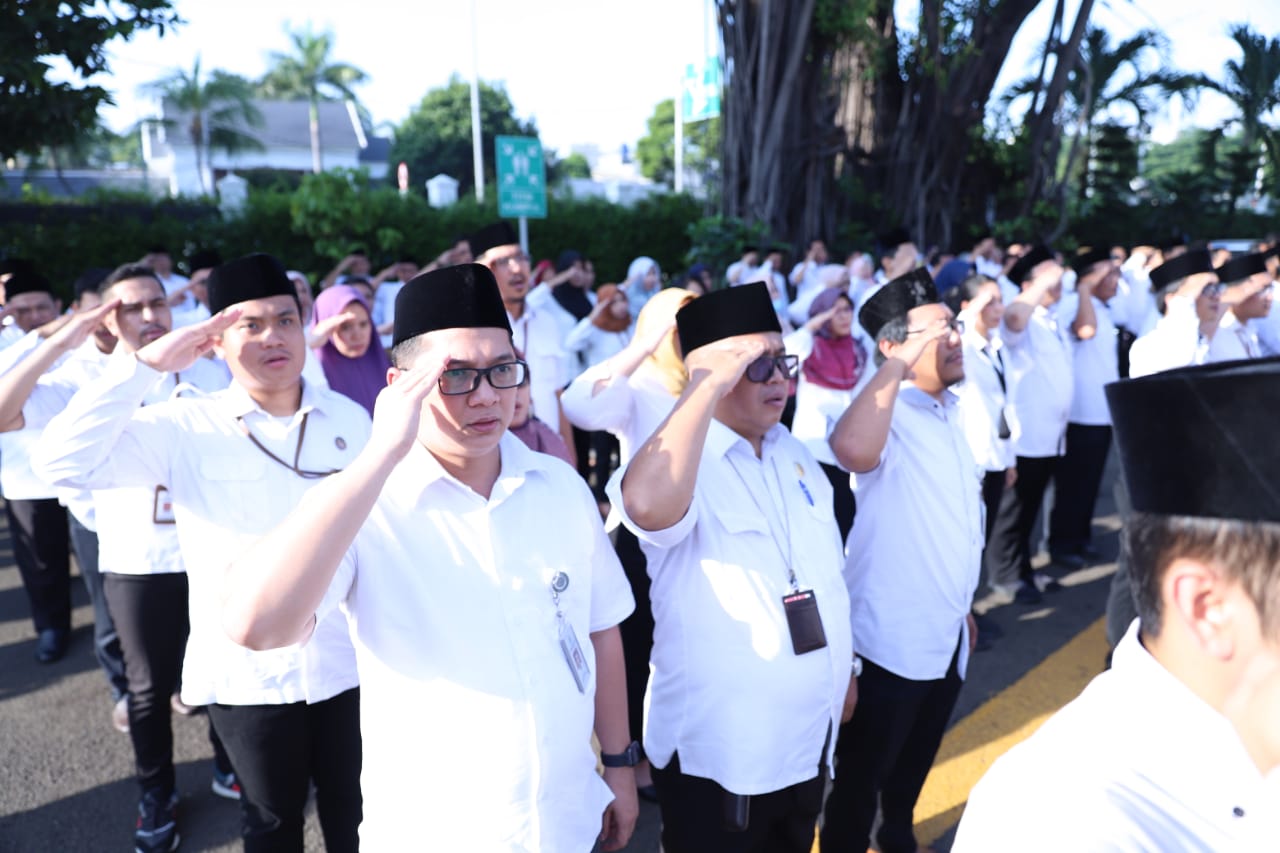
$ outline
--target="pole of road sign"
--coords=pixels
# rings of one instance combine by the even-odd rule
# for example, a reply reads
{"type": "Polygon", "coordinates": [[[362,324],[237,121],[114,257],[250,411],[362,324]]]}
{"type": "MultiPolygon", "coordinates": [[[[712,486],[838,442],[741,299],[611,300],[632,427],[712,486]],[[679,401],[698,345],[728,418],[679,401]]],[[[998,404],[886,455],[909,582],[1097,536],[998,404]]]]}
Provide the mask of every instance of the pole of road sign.
{"type": "Polygon", "coordinates": [[[472,74],[470,95],[475,193],[478,202],[483,203],[485,190],[483,176],[483,157],[481,132],[478,69],[478,35],[477,10],[478,0],[472,0],[471,5],[472,67],[472,74]]]}
{"type": "Polygon", "coordinates": [[[518,219],[518,228],[519,242],[522,252],[528,255],[528,218],[523,216],[518,219]]]}
{"type": "Polygon", "coordinates": [[[677,91],[675,104],[674,161],[674,190],[677,194],[683,191],[683,138],[684,134],[683,119],[683,111],[685,82],[682,75],[677,91]]]}

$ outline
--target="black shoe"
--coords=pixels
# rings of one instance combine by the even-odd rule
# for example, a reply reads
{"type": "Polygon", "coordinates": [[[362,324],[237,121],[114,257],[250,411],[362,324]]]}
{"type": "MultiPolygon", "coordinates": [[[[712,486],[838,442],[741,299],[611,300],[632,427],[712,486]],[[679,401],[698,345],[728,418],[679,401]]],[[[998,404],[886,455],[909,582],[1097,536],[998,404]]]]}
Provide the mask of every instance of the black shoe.
{"type": "Polygon", "coordinates": [[[1050,556],[1053,563],[1068,569],[1074,570],[1082,568],[1086,565],[1086,559],[1082,554],[1076,553],[1057,551],[1051,551],[1050,556]]]}
{"type": "Polygon", "coordinates": [[[176,828],[176,814],[178,799],[176,791],[166,795],[159,788],[145,792],[138,806],[139,813],[135,835],[135,853],[168,853],[177,849],[181,840],[176,828]]]}
{"type": "Polygon", "coordinates": [[[1014,595],[1014,602],[1026,605],[1037,605],[1042,603],[1043,597],[1041,593],[1034,584],[1028,581],[1020,584],[1014,595]]]}
{"type": "Polygon", "coordinates": [[[1085,560],[1090,563],[1102,562],[1104,558],[1101,552],[1091,544],[1085,544],[1080,553],[1085,560]]]}
{"type": "Polygon", "coordinates": [[[973,616],[978,629],[978,633],[980,640],[984,637],[994,641],[1003,637],[1005,633],[1003,629],[997,621],[991,617],[984,614],[975,614],[973,616]]]}
{"type": "Polygon", "coordinates": [[[35,658],[39,662],[47,664],[60,660],[66,653],[68,644],[68,633],[57,629],[44,629],[39,632],[35,654],[35,658]]]}

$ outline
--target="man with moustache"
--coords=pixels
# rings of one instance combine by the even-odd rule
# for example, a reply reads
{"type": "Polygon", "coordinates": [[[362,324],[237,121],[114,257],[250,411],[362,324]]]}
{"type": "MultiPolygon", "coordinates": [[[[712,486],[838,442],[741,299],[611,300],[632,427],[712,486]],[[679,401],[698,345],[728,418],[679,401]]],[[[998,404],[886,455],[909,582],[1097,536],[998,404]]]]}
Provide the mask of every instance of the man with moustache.
{"type": "Polygon", "coordinates": [[[638,537],[646,558],[655,625],[643,738],[663,816],[662,847],[671,853],[702,851],[809,851],[835,744],[836,729],[856,700],[846,594],[840,574],[841,550],[829,482],[809,450],[779,423],[799,358],[785,354],[779,322],[765,282],[758,282],[701,296],[676,313],[677,333],[691,379],[667,418],[609,484],[607,492],[624,525],[638,537]]]}
{"type": "Polygon", "coordinates": [[[508,223],[500,221],[484,227],[468,240],[476,262],[489,268],[497,282],[508,317],[516,350],[523,353],[530,369],[530,389],[534,415],[558,431],[562,422],[558,394],[568,381],[562,335],[554,315],[526,303],[530,277],[529,259],[519,244],[518,236],[508,223]]]}
{"type": "MultiPolygon", "coordinates": [[[[241,790],[242,834],[245,851],[303,851],[304,808],[312,785],[327,851],[355,851],[361,814],[359,704],[354,655],[345,620],[339,613],[319,623],[309,645],[255,653],[234,644],[222,630],[220,605],[227,565],[289,512],[308,490],[352,461],[370,433],[368,413],[348,398],[301,381],[305,342],[295,290],[277,259],[257,253],[216,267],[207,282],[212,319],[170,333],[113,362],[99,380],[80,390],[46,429],[37,460],[42,476],[59,485],[97,489],[166,486],[189,589],[190,630],[182,667],[182,699],[189,705],[209,705],[209,717],[229,756],[241,790]],[[234,378],[230,387],[209,396],[179,398],[142,406],[163,374],[185,375],[211,349],[225,360],[234,378]]],[[[150,829],[158,832],[174,820],[172,809],[160,808],[150,829]]],[[[157,519],[166,510],[157,496],[157,519]]]]}
{"type": "Polygon", "coordinates": [[[513,350],[508,316],[495,277],[486,267],[470,264],[424,273],[409,282],[397,297],[389,385],[378,398],[372,439],[356,460],[310,494],[290,517],[233,564],[226,588],[224,621],[231,636],[255,649],[305,642],[316,621],[340,606],[349,615],[363,691],[365,819],[360,836],[364,851],[399,851],[410,845],[432,850],[587,851],[599,837],[606,851],[625,847],[638,814],[618,624],[633,608],[628,586],[604,532],[595,501],[575,471],[559,459],[532,451],[506,430],[528,369],[513,350]],[[603,751],[603,782],[590,743],[593,729],[603,751]]]}
{"type": "MultiPolygon", "coordinates": [[[[103,590],[124,657],[127,686],[127,719],[140,788],[135,848],[144,851],[171,850],[178,840],[176,825],[164,816],[177,802],[169,703],[179,688],[183,647],[187,638],[187,580],[163,482],[149,486],[92,490],[103,590]]],[[[132,358],[139,349],[169,332],[171,313],[162,284],[149,267],[126,264],[109,274],[98,289],[104,304],[94,311],[77,316],[0,382],[0,421],[5,429],[40,428],[61,412],[79,389],[98,380],[115,360],[132,358]],[[82,347],[99,319],[117,342],[110,359],[74,357],[52,372],[45,372],[61,354],[82,347]]],[[[211,393],[227,385],[223,372],[202,358],[184,373],[162,376],[148,391],[143,404],[162,402],[186,387],[211,393]]],[[[211,733],[217,759],[214,782],[233,791],[233,774],[219,742],[211,733]]]]}
{"type": "Polygon", "coordinates": [[[839,734],[835,781],[825,807],[821,846],[826,851],[866,851],[879,802],[883,817],[876,839],[881,853],[917,853],[912,813],[955,704],[977,636],[971,612],[984,542],[980,473],[966,442],[953,386],[965,378],[961,325],[939,298],[927,270],[917,269],[888,283],[866,302],[859,322],[876,339],[878,371],[835,426],[829,441],[839,463],[857,476],[859,516],[849,537],[844,575],[849,593],[854,646],[863,659],[857,683],[858,701],[852,717],[839,734]]]}

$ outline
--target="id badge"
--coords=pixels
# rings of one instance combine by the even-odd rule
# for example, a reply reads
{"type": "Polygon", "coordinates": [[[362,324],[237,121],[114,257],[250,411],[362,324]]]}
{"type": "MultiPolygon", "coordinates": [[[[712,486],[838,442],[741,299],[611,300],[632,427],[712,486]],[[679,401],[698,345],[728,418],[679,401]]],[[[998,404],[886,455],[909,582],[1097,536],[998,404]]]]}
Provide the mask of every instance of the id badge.
{"type": "Polygon", "coordinates": [[[1003,407],[1000,412],[997,426],[998,432],[998,438],[1003,439],[1009,439],[1012,433],[1006,417],[1003,407]]]}
{"type": "Polygon", "coordinates": [[[782,599],[795,655],[800,655],[826,647],[827,643],[818,608],[815,593],[811,590],[800,590],[784,595],[782,599]]]}
{"type": "Polygon", "coordinates": [[[571,625],[562,615],[557,619],[558,623],[559,642],[567,664],[580,692],[586,694],[589,683],[591,671],[571,625]]]}
{"type": "Polygon", "coordinates": [[[173,513],[173,507],[171,498],[167,488],[161,485],[156,485],[155,490],[153,509],[153,524],[175,524],[175,519],[173,513]]]}

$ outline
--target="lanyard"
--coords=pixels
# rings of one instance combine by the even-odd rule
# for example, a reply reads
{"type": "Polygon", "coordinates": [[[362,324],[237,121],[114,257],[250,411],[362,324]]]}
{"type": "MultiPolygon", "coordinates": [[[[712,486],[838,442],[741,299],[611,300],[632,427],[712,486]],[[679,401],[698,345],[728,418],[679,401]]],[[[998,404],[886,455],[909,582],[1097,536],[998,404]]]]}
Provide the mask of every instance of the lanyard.
{"type": "MultiPolygon", "coordinates": [[[[738,468],[731,456],[726,455],[726,459],[744,486],[747,494],[757,509],[763,516],[770,529],[771,537],[785,562],[788,573],[788,582],[793,592],[799,589],[798,580],[794,569],[793,548],[790,533],[790,525],[785,504],[776,508],[783,524],[782,537],[774,527],[774,515],[761,503],[747,479],[738,468]],[[786,543],[784,549],[782,542],[786,543]]],[[[768,466],[772,469],[779,492],[779,499],[783,498],[783,490],[775,459],[771,454],[768,466]]],[[[772,497],[768,496],[769,501],[772,505],[772,497]]],[[[799,486],[804,489],[802,480],[799,486]]],[[[805,489],[806,498],[809,494],[805,489]]]]}
{"type": "Polygon", "coordinates": [[[991,365],[998,379],[1002,392],[1007,393],[1003,359],[1001,353],[995,349],[988,342],[980,351],[983,356],[991,365]],[[991,356],[994,352],[994,358],[991,356]]]}
{"type": "Polygon", "coordinates": [[[299,467],[300,454],[304,439],[309,412],[303,414],[296,446],[292,466],[276,455],[264,445],[254,436],[246,423],[243,416],[238,416],[236,420],[242,432],[253,444],[260,451],[273,461],[290,470],[296,475],[304,479],[319,479],[337,473],[342,469],[332,469],[328,471],[310,471],[304,470],[299,467]]]}

